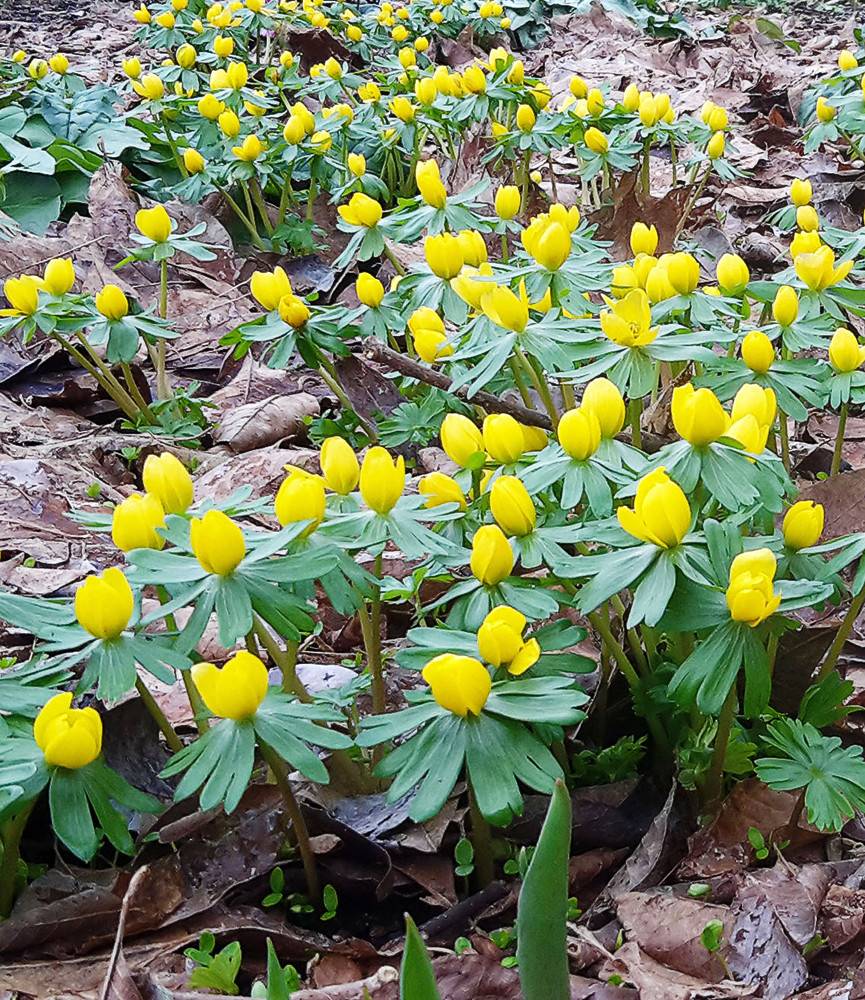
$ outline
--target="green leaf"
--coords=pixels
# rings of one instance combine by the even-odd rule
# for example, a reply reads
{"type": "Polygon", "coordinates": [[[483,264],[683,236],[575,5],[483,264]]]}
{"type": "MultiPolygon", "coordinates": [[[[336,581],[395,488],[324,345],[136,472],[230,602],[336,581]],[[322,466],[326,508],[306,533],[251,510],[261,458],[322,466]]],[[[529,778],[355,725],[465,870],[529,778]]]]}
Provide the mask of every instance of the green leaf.
{"type": "Polygon", "coordinates": [[[854,682],[847,680],[842,680],[837,671],[831,671],[819,682],[809,687],[803,696],[798,713],[798,718],[803,722],[809,723],[819,729],[835,724],[852,712],[856,711],[856,706],[845,704],[854,692],[854,682]]]}
{"type": "Polygon", "coordinates": [[[570,993],[567,947],[568,867],[572,824],[571,801],[563,781],[556,781],[545,821],[519,895],[517,919],[517,955],[521,987],[524,1000],[568,1000],[570,993]]]}
{"type": "Polygon", "coordinates": [[[423,940],[412,918],[406,913],[406,940],[400,972],[400,1000],[441,1000],[436,984],[432,963],[423,940]]]}
{"type": "Polygon", "coordinates": [[[280,965],[277,954],[271,939],[267,937],[267,1000],[290,1000],[290,993],[284,973],[280,965]]]}
{"type": "Polygon", "coordinates": [[[99,839],[95,830],[84,785],[79,772],[56,768],[51,776],[49,787],[49,803],[53,828],[58,838],[78,857],[88,862],[95,854],[99,844],[99,839]]]}
{"type": "Polygon", "coordinates": [[[59,217],[61,205],[60,186],[54,177],[30,174],[23,171],[13,171],[5,176],[5,195],[2,208],[4,212],[18,223],[25,231],[43,236],[50,224],[59,217]]]}

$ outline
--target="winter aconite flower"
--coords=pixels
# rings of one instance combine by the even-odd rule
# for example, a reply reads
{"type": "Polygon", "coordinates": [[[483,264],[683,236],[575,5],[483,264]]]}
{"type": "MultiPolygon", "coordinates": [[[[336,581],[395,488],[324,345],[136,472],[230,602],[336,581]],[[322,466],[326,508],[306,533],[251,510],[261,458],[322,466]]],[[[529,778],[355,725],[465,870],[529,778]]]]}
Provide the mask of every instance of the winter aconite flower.
{"type": "Polygon", "coordinates": [[[479,715],[487,700],[491,689],[491,679],[488,671],[478,659],[446,653],[433,658],[422,670],[423,679],[429,684],[433,698],[443,708],[463,718],[469,715],[479,715]]]}
{"type": "Polygon", "coordinates": [[[448,457],[460,467],[467,468],[475,456],[484,452],[484,444],[481,432],[475,424],[467,417],[461,414],[450,413],[445,417],[440,430],[440,438],[442,447],[448,457]]]}
{"type": "Polygon", "coordinates": [[[140,548],[145,548],[158,550],[163,548],[166,539],[156,530],[165,526],[165,512],[159,499],[150,493],[145,494],[133,493],[115,507],[112,519],[112,540],[117,548],[125,552],[140,548]]]}
{"type": "Polygon", "coordinates": [[[66,293],[71,290],[75,280],[75,272],[72,260],[68,258],[56,258],[48,263],[44,271],[42,287],[47,293],[58,296],[66,293]]]}
{"type": "Polygon", "coordinates": [[[800,500],[789,508],[783,520],[782,529],[785,545],[792,550],[797,550],[815,545],[819,540],[824,528],[825,513],[822,505],[811,500],[800,500]]]}
{"type": "Polygon", "coordinates": [[[485,525],[478,529],[473,538],[470,565],[473,575],[482,583],[488,586],[495,586],[510,575],[514,565],[514,556],[509,541],[498,525],[485,525]]]}
{"type": "Polygon", "coordinates": [[[386,448],[375,446],[367,451],[361,467],[359,485],[360,493],[367,507],[379,514],[388,514],[402,495],[405,488],[405,463],[401,455],[394,460],[386,448]]]}
{"type": "Polygon", "coordinates": [[[239,651],[221,669],[210,663],[204,662],[195,664],[191,671],[194,681],[208,710],[216,716],[241,721],[249,718],[255,714],[267,694],[268,684],[268,672],[266,666],[257,656],[245,651],[239,651]]]}
{"type": "Polygon", "coordinates": [[[508,414],[490,414],[485,418],[483,426],[483,446],[492,459],[502,464],[508,465],[517,462],[525,451],[525,438],[521,427],[518,421],[508,414]]]}
{"type": "Polygon", "coordinates": [[[42,751],[46,765],[67,768],[73,770],[87,766],[100,755],[102,743],[102,718],[94,708],[75,709],[71,708],[73,696],[71,692],[63,692],[53,696],[43,707],[34,721],[33,734],[35,742],[42,751]]]}
{"type": "Polygon", "coordinates": [[[455,503],[464,511],[467,507],[466,498],[459,484],[450,476],[442,472],[436,471],[423,476],[418,483],[418,492],[426,498],[424,506],[430,509],[449,503],[455,503]]]}
{"type": "Polygon", "coordinates": [[[724,435],[730,423],[730,418],[713,392],[707,388],[695,389],[691,382],[674,389],[671,404],[672,420],[677,433],[695,447],[704,447],[724,435]]]}
{"type": "Polygon", "coordinates": [[[855,335],[849,330],[845,328],[840,328],[834,333],[829,346],[829,359],[834,369],[840,373],[849,373],[859,368],[865,360],[865,348],[858,341],[855,335]]]}
{"type": "Polygon", "coordinates": [[[300,469],[292,469],[281,485],[275,498],[274,507],[277,519],[282,526],[306,520],[313,522],[305,528],[301,535],[307,536],[314,532],[324,518],[326,508],[325,485],[323,479],[319,476],[310,474],[300,469]]]}
{"type": "Polygon", "coordinates": [[[342,219],[350,225],[360,227],[371,228],[377,225],[382,217],[382,207],[378,202],[361,192],[357,192],[352,195],[347,204],[338,207],[338,211],[342,219]]]}
{"type": "Polygon", "coordinates": [[[140,209],[135,216],[135,224],[141,234],[150,239],[155,243],[165,242],[171,234],[171,219],[163,205],[157,205],[150,209],[140,209]]]}
{"type": "Polygon", "coordinates": [[[794,262],[795,271],[797,275],[811,291],[822,291],[839,283],[845,279],[853,268],[854,260],[849,260],[835,267],[835,253],[829,246],[823,246],[811,253],[804,253],[796,256],[794,262]]]}
{"type": "Polygon", "coordinates": [[[602,438],[612,438],[620,432],[625,422],[626,410],[624,399],[618,387],[609,379],[602,377],[589,381],[584,390],[580,408],[592,414],[597,418],[602,438]]]}
{"type": "Polygon", "coordinates": [[[774,320],[782,327],[789,327],[798,319],[799,305],[799,298],[795,289],[788,285],[782,285],[777,289],[772,305],[772,312],[774,320]]]}
{"type": "Polygon", "coordinates": [[[319,460],[325,485],[334,492],[343,495],[347,495],[355,489],[359,481],[360,469],[356,454],[349,444],[342,438],[338,436],[333,436],[325,439],[321,446],[319,460]]]}
{"type": "Polygon", "coordinates": [[[602,435],[601,426],[595,411],[586,405],[585,400],[582,406],[566,411],[562,416],[557,427],[557,437],[562,447],[571,458],[580,461],[584,461],[593,455],[599,447],[602,435]]]}
{"type": "Polygon", "coordinates": [[[514,476],[500,476],[495,481],[490,492],[490,510],[496,522],[507,535],[522,537],[533,531],[536,523],[536,513],[533,501],[521,480],[514,476]]]}
{"type": "Polygon", "coordinates": [[[775,352],[771,340],[761,331],[750,331],[744,338],[741,347],[742,359],[749,368],[756,373],[763,374],[769,371],[775,359],[775,352]]]}
{"type": "Polygon", "coordinates": [[[766,548],[741,553],[735,557],[731,565],[726,596],[727,605],[733,620],[755,627],[773,614],[780,604],[781,596],[774,593],[773,581],[777,565],[775,555],[766,548]]]}
{"type": "Polygon", "coordinates": [[[638,221],[633,224],[630,235],[630,243],[631,249],[635,256],[641,254],[654,255],[658,246],[659,238],[657,230],[654,225],[648,226],[644,223],[638,221]]]}
{"type": "Polygon", "coordinates": [[[134,596],[126,577],[119,568],[112,567],[105,570],[102,574],[87,577],[76,591],[74,601],[75,614],[79,624],[94,637],[105,640],[117,638],[127,627],[132,616],[134,605],[134,596]]]}
{"type": "Polygon", "coordinates": [[[17,277],[9,278],[5,280],[3,287],[4,294],[11,308],[0,310],[0,316],[31,316],[37,311],[39,290],[43,287],[43,280],[37,276],[24,274],[17,277]]]}
{"type": "Polygon", "coordinates": [[[147,492],[158,499],[167,514],[183,514],[193,502],[194,494],[192,479],[183,464],[171,452],[165,452],[159,455],[149,455],[145,461],[142,473],[142,481],[147,492]]]}
{"type": "Polygon", "coordinates": [[[193,518],[190,523],[190,539],[193,552],[199,563],[206,572],[220,576],[229,576],[245,557],[246,547],[241,528],[222,511],[211,509],[206,512],[202,518],[193,518]]]}
{"type": "Polygon", "coordinates": [[[659,467],[642,478],[638,484],[633,508],[621,507],[617,508],[617,516],[622,529],[644,542],[649,542],[663,548],[673,548],[681,542],[690,528],[691,512],[687,498],[679,486],[670,479],[663,467],[659,467]]]}
{"type": "Polygon", "coordinates": [[[519,214],[521,203],[520,189],[513,185],[501,186],[496,192],[494,207],[499,218],[506,221],[514,218],[519,214]]]}
{"type": "Polygon", "coordinates": [[[501,606],[492,610],[485,618],[478,631],[478,648],[481,655],[486,661],[496,668],[504,666],[511,674],[516,676],[525,672],[539,659],[541,651],[536,639],[523,640],[523,632],[526,626],[526,618],[522,613],[508,606],[501,606]]]}
{"type": "Polygon", "coordinates": [[[612,341],[622,346],[631,347],[645,346],[653,342],[657,336],[658,329],[651,326],[651,314],[648,296],[643,289],[634,289],[618,301],[612,304],[611,308],[602,311],[600,315],[601,328],[606,336],[612,341]]]}
{"type": "Polygon", "coordinates": [[[438,163],[434,160],[428,160],[417,163],[415,173],[417,186],[423,200],[432,207],[438,209],[444,208],[447,200],[447,191],[441,180],[438,163]]]}

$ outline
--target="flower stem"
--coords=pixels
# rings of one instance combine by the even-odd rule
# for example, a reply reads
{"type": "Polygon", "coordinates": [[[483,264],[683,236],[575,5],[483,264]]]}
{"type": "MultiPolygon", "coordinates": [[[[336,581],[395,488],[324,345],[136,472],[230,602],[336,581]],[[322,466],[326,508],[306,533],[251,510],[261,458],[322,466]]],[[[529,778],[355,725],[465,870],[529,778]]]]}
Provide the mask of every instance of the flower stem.
{"type": "Polygon", "coordinates": [[[642,398],[638,397],[630,400],[628,405],[628,409],[632,435],[632,444],[635,448],[642,449],[641,415],[642,417],[643,403],[642,398]]]}
{"type": "Polygon", "coordinates": [[[484,888],[492,882],[495,874],[492,850],[492,840],[490,828],[477,803],[471,780],[467,776],[467,784],[471,823],[471,840],[473,848],[476,875],[480,888],[484,888]]]}
{"type": "Polygon", "coordinates": [[[156,425],[156,420],[148,404],[140,390],[135,380],[133,373],[129,364],[125,362],[121,362],[120,367],[123,372],[128,392],[137,405],[144,419],[151,425],[156,425]]]}
{"type": "Polygon", "coordinates": [[[257,208],[267,233],[272,234],[273,228],[261,188],[257,179],[253,178],[250,185],[253,200],[257,208]]]}
{"type": "Polygon", "coordinates": [[[724,766],[737,704],[737,695],[735,679],[732,684],[720,713],[712,758],[704,790],[704,802],[707,807],[713,807],[720,799],[722,791],[724,766]]]}
{"type": "Polygon", "coordinates": [[[134,421],[138,415],[138,410],[129,394],[113,379],[106,378],[103,370],[96,364],[95,360],[91,360],[55,330],[50,334],[80,366],[95,378],[97,382],[130,420],[134,421]]]}
{"type": "Polygon", "coordinates": [[[141,678],[137,676],[135,687],[144,705],[164,737],[169,748],[174,752],[180,751],[183,747],[182,742],[145,684],[141,678]]]}
{"type": "Polygon", "coordinates": [[[711,162],[710,162],[699,183],[692,193],[687,202],[676,228],[675,237],[677,238],[684,229],[691,212],[702,193],[706,185],[711,174],[711,162]]]}
{"type": "Polygon", "coordinates": [[[816,683],[821,682],[836,666],[841,652],[865,603],[865,586],[858,594],[854,596],[842,622],[836,633],[816,676],[816,683]]]}
{"type": "MultiPolygon", "coordinates": [[[[156,361],[157,395],[160,400],[170,399],[171,390],[166,367],[166,341],[164,337],[159,337],[156,346],[156,361]]],[[[168,304],[168,263],[166,258],[160,262],[160,288],[159,311],[160,316],[163,320],[167,320],[168,304]]]]}
{"type": "Polygon", "coordinates": [[[385,257],[392,265],[398,275],[403,276],[406,274],[406,270],[397,258],[392,249],[385,243],[383,252],[385,257]]]}
{"type": "Polygon", "coordinates": [[[377,429],[368,420],[355,410],[345,391],[340,383],[334,365],[322,356],[318,374],[334,394],[344,410],[354,411],[360,425],[372,443],[376,443],[378,439],[377,429]]]}
{"type": "MultiPolygon", "coordinates": [[[[207,710],[190,670],[180,670],[181,676],[199,734],[204,734],[209,728],[207,720],[207,710]]],[[[161,604],[169,603],[170,597],[164,586],[157,584],[154,589],[161,604]]],[[[175,633],[180,632],[174,615],[168,613],[165,617],[166,628],[175,633]]]]}
{"type": "Polygon", "coordinates": [[[503,232],[501,235],[501,245],[502,263],[509,263],[510,255],[507,232],[503,232]]]}
{"type": "Polygon", "coordinates": [[[301,702],[310,703],[313,699],[299,678],[296,671],[298,643],[293,641],[287,641],[285,650],[281,649],[279,644],[269,631],[259,616],[255,614],[253,628],[259,640],[281,672],[282,676],[282,690],[287,693],[293,693],[301,702]]]}
{"type": "Polygon", "coordinates": [[[787,415],[780,409],[778,413],[779,429],[779,434],[782,462],[785,468],[789,473],[790,467],[789,433],[787,422],[787,415]]]}
{"type": "Polygon", "coordinates": [[[4,919],[10,915],[14,901],[21,841],[29,817],[36,801],[35,797],[31,802],[23,805],[19,811],[0,825],[0,843],[2,843],[2,858],[0,858],[0,919],[4,919]]]}
{"type": "Polygon", "coordinates": [[[320,897],[320,887],[315,857],[311,847],[308,829],[301,810],[292,790],[285,763],[275,750],[259,738],[258,745],[263,758],[268,765],[282,796],[294,832],[294,836],[302,862],[306,881],[308,897],[313,904],[317,904],[320,897]]]}
{"type": "Polygon", "coordinates": [[[375,558],[373,574],[375,578],[373,595],[369,602],[369,609],[364,599],[358,611],[368,665],[372,679],[372,691],[373,709],[375,714],[383,714],[386,709],[386,694],[381,646],[380,626],[381,620],[381,601],[380,582],[383,553],[379,552],[375,558]]]}
{"type": "Polygon", "coordinates": [[[305,215],[306,222],[312,222],[314,218],[314,207],[317,190],[317,184],[316,179],[313,175],[310,179],[305,215]]]}
{"type": "Polygon", "coordinates": [[[839,473],[842,459],[842,454],[849,404],[846,402],[841,405],[839,413],[839,418],[834,447],[830,475],[833,476],[839,473]]]}
{"type": "Polygon", "coordinates": [[[510,369],[524,406],[531,409],[535,408],[530,394],[525,384],[520,367],[515,357],[511,356],[508,361],[510,369]]]}
{"type": "Polygon", "coordinates": [[[170,149],[176,165],[181,175],[185,180],[189,175],[183,159],[180,154],[170,128],[166,114],[162,114],[161,119],[167,143],[170,149]]]}
{"type": "Polygon", "coordinates": [[[237,216],[240,221],[248,232],[252,243],[258,249],[264,249],[264,245],[255,226],[254,221],[249,218],[237,202],[228,191],[217,185],[218,190],[237,216]]]}
{"type": "Polygon", "coordinates": [[[519,347],[514,346],[514,354],[522,368],[527,374],[545,407],[553,425],[554,430],[557,426],[560,418],[546,381],[537,371],[529,359],[519,347]]]}

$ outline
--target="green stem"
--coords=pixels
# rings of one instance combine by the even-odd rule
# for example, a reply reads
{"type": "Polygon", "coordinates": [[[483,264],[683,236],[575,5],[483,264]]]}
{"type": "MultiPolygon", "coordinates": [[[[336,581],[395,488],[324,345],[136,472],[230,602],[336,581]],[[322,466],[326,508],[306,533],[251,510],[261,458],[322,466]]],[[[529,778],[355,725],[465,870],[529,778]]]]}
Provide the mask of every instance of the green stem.
{"type": "Polygon", "coordinates": [[[364,430],[371,443],[376,443],[378,439],[377,430],[369,421],[355,410],[339,381],[336,370],[328,360],[322,356],[318,373],[337,398],[344,410],[355,412],[357,418],[360,425],[364,430]]]}
{"type": "Polygon", "coordinates": [[[312,222],[314,218],[314,205],[317,192],[317,183],[316,179],[313,175],[310,179],[308,191],[305,218],[307,222],[312,222]]]}
{"type": "Polygon", "coordinates": [[[686,204],[683,212],[676,227],[675,235],[676,239],[684,229],[691,212],[702,193],[706,185],[711,174],[711,161],[706,169],[701,180],[690,196],[686,204]]]}
{"type": "Polygon", "coordinates": [[[265,249],[264,245],[252,220],[251,221],[238,203],[227,190],[217,185],[217,188],[230,206],[249,234],[252,243],[256,248],[261,250],[265,249]]]}
{"type": "Polygon", "coordinates": [[[97,383],[103,387],[110,397],[130,420],[135,421],[138,416],[138,410],[129,394],[117,382],[118,391],[111,381],[107,381],[98,367],[64,337],[55,330],[50,334],[79,365],[96,379],[97,383]]]}
{"type": "Polygon", "coordinates": [[[189,176],[183,159],[179,152],[168,122],[167,116],[163,113],[161,119],[167,142],[179,171],[184,179],[189,176]]]}
{"type": "Polygon", "coordinates": [[[779,429],[779,433],[782,462],[785,468],[789,473],[790,467],[789,433],[787,422],[787,415],[780,409],[778,413],[779,429]]]}
{"type": "Polygon", "coordinates": [[[509,367],[514,378],[515,384],[520,394],[524,406],[531,409],[535,408],[530,394],[523,379],[521,370],[516,358],[512,356],[508,360],[509,367]]]}
{"type": "Polygon", "coordinates": [[[478,805],[470,778],[467,775],[467,784],[471,824],[471,839],[474,855],[475,871],[480,888],[484,888],[492,882],[495,874],[492,847],[492,840],[490,828],[478,805]]]}
{"type": "Polygon", "coordinates": [[[379,553],[374,560],[374,591],[368,607],[365,599],[358,610],[368,666],[372,679],[372,690],[373,712],[378,715],[384,714],[386,707],[386,693],[380,634],[381,608],[380,577],[381,579],[383,553],[379,553]]]}
{"type": "Polygon", "coordinates": [[[780,636],[778,633],[770,634],[767,644],[767,672],[770,679],[773,677],[777,654],[780,636]]]}
{"type": "Polygon", "coordinates": [[[172,752],[179,752],[183,747],[182,742],[141,678],[137,676],[135,687],[145,707],[157,725],[172,752]]]}
{"type": "Polygon", "coordinates": [[[100,383],[118,404],[122,408],[131,407],[134,417],[138,417],[140,410],[139,405],[119,381],[109,367],[89,343],[83,332],[79,330],[76,335],[95,370],[94,375],[100,383]]]}
{"type": "MultiPolygon", "coordinates": [[[[185,690],[189,701],[195,723],[199,734],[204,734],[209,728],[207,720],[208,711],[192,676],[190,669],[180,671],[185,690]]],[[[164,616],[167,630],[178,634],[179,629],[174,615],[170,613],[164,616]]],[[[157,584],[155,590],[160,603],[167,604],[170,600],[170,596],[164,586],[157,584]]]]}
{"type": "Polygon", "coordinates": [[[396,257],[392,249],[385,243],[383,252],[385,257],[392,265],[398,275],[403,276],[406,274],[406,270],[396,257]]]}
{"type": "Polygon", "coordinates": [[[630,400],[628,405],[628,409],[632,436],[632,443],[635,448],[642,449],[642,443],[641,420],[643,405],[642,398],[638,397],[630,400]]]}
{"type": "Polygon", "coordinates": [[[821,665],[816,678],[817,683],[823,680],[836,666],[841,652],[865,603],[865,586],[852,600],[845,616],[840,625],[821,665]]]}
{"type": "Polygon", "coordinates": [[[124,375],[127,390],[139,409],[142,415],[150,425],[155,425],[157,421],[139,388],[135,380],[134,375],[129,364],[125,362],[121,362],[120,367],[124,375]]]}
{"type": "Polygon", "coordinates": [[[720,713],[712,758],[704,790],[706,807],[711,808],[719,801],[722,792],[724,767],[737,704],[737,694],[735,680],[731,685],[726,699],[720,713]]]}
{"type": "Polygon", "coordinates": [[[521,186],[521,205],[525,211],[528,202],[528,191],[530,170],[531,150],[527,149],[524,154],[522,164],[522,174],[520,182],[521,186]]]}
{"type": "Polygon", "coordinates": [[[551,395],[549,388],[544,378],[540,375],[522,349],[515,345],[514,350],[514,355],[528,376],[545,407],[555,430],[558,424],[560,417],[551,395]]]}
{"type": "Polygon", "coordinates": [[[678,178],[678,153],[674,137],[671,135],[670,142],[670,154],[672,170],[672,187],[676,186],[678,178]]]}
{"type": "Polygon", "coordinates": [[[282,675],[282,690],[287,693],[293,693],[301,702],[310,703],[313,699],[297,675],[296,669],[297,663],[298,643],[293,641],[287,641],[285,650],[281,649],[279,643],[269,631],[259,616],[255,615],[253,628],[261,644],[267,651],[273,661],[279,668],[282,675]]]}
{"type": "Polygon", "coordinates": [[[647,137],[644,141],[642,162],[641,165],[641,187],[644,195],[648,197],[650,190],[650,159],[651,137],[647,137]]]}
{"type": "MultiPolygon", "coordinates": [[[[166,367],[166,341],[164,337],[159,337],[156,346],[156,361],[157,395],[160,400],[170,399],[171,390],[166,367]]],[[[167,320],[168,304],[168,263],[165,259],[160,262],[160,286],[159,315],[163,320],[167,320]]]]}
{"type": "Polygon", "coordinates": [[[308,897],[313,904],[317,904],[320,898],[320,887],[315,857],[311,847],[308,829],[301,810],[292,790],[286,765],[278,753],[259,737],[258,744],[263,758],[268,765],[282,796],[288,816],[291,821],[296,842],[303,866],[306,881],[308,897]]]}
{"type": "Polygon", "coordinates": [[[501,235],[501,245],[502,263],[509,263],[510,255],[509,246],[507,233],[503,232],[501,235]]]}
{"type": "Polygon", "coordinates": [[[846,402],[841,405],[839,413],[839,418],[834,447],[830,475],[833,476],[839,473],[842,459],[842,453],[846,426],[848,414],[849,404],[846,402]]]}
{"type": "Polygon", "coordinates": [[[4,919],[10,915],[14,901],[21,841],[26,825],[37,800],[36,799],[25,805],[15,814],[0,825],[0,842],[2,842],[2,858],[0,858],[0,919],[4,919]]]}
{"type": "Polygon", "coordinates": [[[250,185],[253,201],[258,210],[260,218],[264,224],[266,231],[269,235],[273,233],[273,228],[261,188],[257,179],[253,178],[250,185]]]}

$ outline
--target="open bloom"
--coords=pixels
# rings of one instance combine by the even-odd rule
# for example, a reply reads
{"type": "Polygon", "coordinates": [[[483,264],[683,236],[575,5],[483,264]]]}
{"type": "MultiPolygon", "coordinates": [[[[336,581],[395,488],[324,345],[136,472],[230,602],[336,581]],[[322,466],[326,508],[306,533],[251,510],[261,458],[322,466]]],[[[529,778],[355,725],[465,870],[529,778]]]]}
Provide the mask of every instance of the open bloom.
{"type": "Polygon", "coordinates": [[[422,672],[423,679],[429,684],[433,698],[443,708],[463,718],[470,714],[479,715],[487,700],[491,689],[491,679],[488,671],[478,659],[446,653],[435,657],[424,668],[422,672]]]}
{"type": "Polygon", "coordinates": [[[342,219],[350,225],[369,228],[376,226],[382,217],[382,207],[378,202],[361,192],[357,192],[352,195],[347,204],[338,207],[338,211],[342,219]]]}
{"type": "Polygon", "coordinates": [[[264,143],[256,135],[252,134],[245,137],[241,145],[232,147],[232,152],[234,156],[244,162],[254,163],[261,156],[265,149],[264,143]]]}
{"type": "Polygon", "coordinates": [[[775,555],[767,548],[744,552],[734,558],[730,568],[729,583],[726,593],[726,600],[732,619],[755,627],[772,615],[780,604],[780,595],[775,595],[773,581],[777,565],[775,555]]]}
{"type": "Polygon", "coordinates": [[[602,433],[600,423],[596,414],[584,401],[582,406],[564,412],[557,428],[557,437],[562,447],[571,458],[580,461],[586,460],[596,452],[600,444],[602,433]]]}
{"type": "Polygon", "coordinates": [[[4,295],[12,308],[0,310],[0,315],[7,316],[31,316],[38,310],[38,294],[43,285],[43,280],[36,275],[23,274],[18,277],[14,277],[6,279],[3,286],[4,295]]]}
{"type": "Polygon", "coordinates": [[[470,561],[470,567],[473,574],[479,581],[488,586],[495,586],[510,575],[514,565],[514,557],[510,543],[498,525],[485,525],[478,529],[473,539],[470,561]]]}
{"type": "Polygon", "coordinates": [[[141,234],[150,239],[155,243],[165,242],[171,234],[171,220],[164,206],[157,205],[152,208],[139,210],[135,216],[135,223],[141,234]]]}
{"type": "Polygon", "coordinates": [[[785,544],[789,549],[797,550],[815,545],[819,540],[824,528],[825,513],[822,505],[811,500],[801,500],[791,506],[785,515],[782,525],[782,530],[785,544]]]}
{"type": "Polygon", "coordinates": [[[94,708],[75,709],[71,707],[73,695],[69,692],[62,692],[52,697],[41,710],[34,721],[33,735],[37,746],[42,750],[46,765],[75,769],[85,767],[100,755],[102,742],[102,719],[94,708]]]}
{"type": "Polygon", "coordinates": [[[183,464],[171,452],[165,452],[159,455],[149,455],[145,461],[142,476],[142,480],[147,493],[157,498],[166,512],[172,514],[183,514],[193,502],[194,494],[192,479],[183,464]]]}
{"type": "Polygon", "coordinates": [[[275,498],[274,506],[276,517],[282,526],[308,520],[312,522],[302,533],[304,537],[313,533],[324,518],[326,508],[325,485],[323,479],[317,475],[310,474],[298,468],[292,468],[280,487],[275,498]]]}
{"type": "Polygon", "coordinates": [[[708,388],[695,389],[691,382],[673,389],[671,409],[674,427],[680,436],[696,447],[703,447],[715,441],[727,431],[730,420],[714,393],[708,388]]]}
{"type": "Polygon", "coordinates": [[[812,253],[799,253],[794,260],[794,266],[797,275],[811,291],[822,291],[839,283],[845,279],[853,268],[854,260],[849,260],[835,267],[835,253],[830,247],[824,245],[812,253]]]}
{"type": "Polygon", "coordinates": [[[321,446],[319,460],[325,485],[334,492],[343,495],[347,495],[355,489],[359,480],[360,469],[357,457],[353,449],[342,437],[333,436],[325,439],[321,446]]]}
{"type": "Polygon", "coordinates": [[[245,557],[246,547],[241,529],[233,520],[221,511],[212,509],[206,512],[202,518],[193,518],[190,523],[190,538],[193,552],[200,565],[209,573],[221,576],[229,576],[245,557]]]}
{"type": "Polygon", "coordinates": [[[404,492],[406,478],[404,459],[400,454],[395,461],[387,450],[379,446],[374,446],[367,451],[360,470],[360,493],[366,505],[372,510],[383,515],[389,513],[404,492]]]}
{"type": "Polygon", "coordinates": [[[447,191],[441,179],[438,163],[432,159],[417,163],[415,172],[416,182],[420,193],[425,203],[437,209],[444,209],[447,199],[447,191]]]}
{"type": "Polygon", "coordinates": [[[600,315],[601,328],[608,338],[619,345],[630,347],[641,347],[652,343],[657,336],[658,331],[657,327],[651,327],[651,314],[648,296],[643,289],[634,289],[618,301],[611,304],[611,308],[602,311],[600,315]]]}
{"type": "Polygon", "coordinates": [[[140,548],[162,550],[166,539],[156,531],[165,525],[165,512],[159,499],[150,494],[133,493],[115,507],[112,519],[112,539],[117,548],[125,552],[140,548]]]}
{"type": "Polygon", "coordinates": [[[642,541],[649,542],[663,548],[673,548],[681,542],[691,527],[691,512],[687,498],[681,488],[670,479],[663,467],[659,467],[642,478],[638,484],[633,508],[619,507],[616,514],[623,530],[642,541]]]}
{"type": "Polygon", "coordinates": [[[467,467],[475,455],[484,451],[484,442],[481,432],[469,418],[461,414],[450,413],[445,417],[440,430],[440,438],[442,447],[448,457],[460,467],[467,467]]]}
{"type": "Polygon", "coordinates": [[[495,481],[490,492],[490,510],[496,522],[506,534],[521,537],[533,532],[536,522],[536,513],[533,501],[521,480],[514,476],[500,476],[495,481]]]}
{"type": "Polygon", "coordinates": [[[240,650],[221,669],[208,662],[196,663],[192,669],[192,676],[206,706],[215,716],[241,721],[253,716],[266,696],[268,687],[268,672],[266,666],[256,655],[240,650]]]}
{"type": "Polygon", "coordinates": [[[74,601],[76,617],[80,625],[94,637],[105,640],[117,638],[127,627],[134,608],[134,595],[124,573],[117,566],[106,569],[101,575],[93,575],[86,578],[76,591],[74,601]]]}
{"type": "Polygon", "coordinates": [[[522,613],[508,606],[501,606],[492,610],[485,618],[478,631],[478,648],[482,657],[494,667],[505,666],[510,674],[517,676],[525,672],[539,659],[541,651],[539,644],[536,639],[524,640],[523,633],[526,626],[526,618],[522,613]]]}

